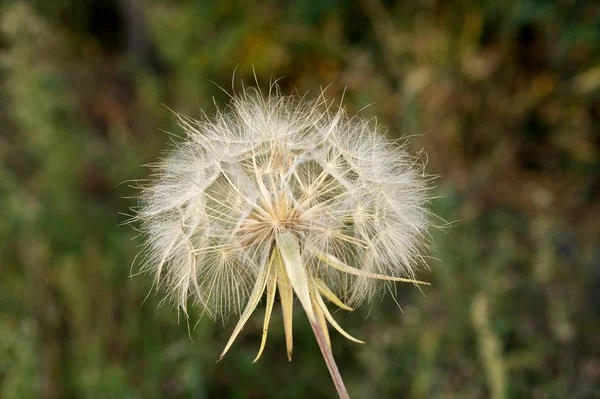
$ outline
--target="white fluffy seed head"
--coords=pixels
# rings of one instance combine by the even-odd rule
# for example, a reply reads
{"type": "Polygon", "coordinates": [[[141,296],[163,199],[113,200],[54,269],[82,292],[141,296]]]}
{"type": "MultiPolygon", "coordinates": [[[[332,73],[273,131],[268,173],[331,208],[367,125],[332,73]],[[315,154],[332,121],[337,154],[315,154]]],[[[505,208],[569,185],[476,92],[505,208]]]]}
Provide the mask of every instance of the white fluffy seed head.
{"type": "Polygon", "coordinates": [[[385,139],[374,122],[357,117],[348,117],[340,107],[335,108],[321,96],[313,101],[280,95],[275,86],[268,96],[251,89],[233,97],[230,105],[210,118],[204,116],[200,121],[178,116],[186,137],[155,167],[155,179],[143,188],[136,216],[146,237],[144,269],[155,274],[159,285],[165,285],[169,296],[185,311],[191,298],[210,316],[224,318],[243,309],[261,267],[267,262],[278,233],[291,232],[298,240],[307,275],[321,278],[340,299],[354,305],[372,299],[383,281],[346,273],[324,265],[320,254],[331,255],[353,268],[373,273],[412,278],[418,265],[423,264],[421,255],[428,223],[428,188],[419,162],[402,147],[385,139]]]}

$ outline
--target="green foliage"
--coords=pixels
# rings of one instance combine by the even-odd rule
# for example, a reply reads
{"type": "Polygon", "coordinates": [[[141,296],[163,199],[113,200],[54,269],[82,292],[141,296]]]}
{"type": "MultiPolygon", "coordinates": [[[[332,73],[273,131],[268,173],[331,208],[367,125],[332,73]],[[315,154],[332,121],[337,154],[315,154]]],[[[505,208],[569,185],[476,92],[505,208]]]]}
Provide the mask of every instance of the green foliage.
{"type": "Polygon", "coordinates": [[[0,15],[0,363],[0,397],[281,398],[332,397],[334,390],[307,322],[297,312],[294,361],[287,363],[281,316],[274,315],[266,350],[259,364],[252,364],[260,337],[262,314],[254,316],[226,358],[215,364],[236,320],[216,325],[194,313],[188,321],[152,290],[151,276],[130,277],[138,267],[130,268],[140,244],[133,229],[121,225],[136,193],[125,181],[147,178],[148,170],[137,165],[154,162],[178,131],[169,108],[194,117],[226,102],[232,76],[266,87],[271,76],[280,77],[283,90],[315,93],[326,84],[329,98],[344,98],[349,110],[375,116],[388,127],[390,136],[406,135],[414,149],[424,148],[428,172],[439,175],[432,211],[453,226],[431,232],[436,245],[428,270],[418,276],[433,283],[422,292],[399,284],[395,292],[402,313],[390,297],[350,314],[335,313],[350,333],[368,342],[361,347],[332,334],[334,351],[351,395],[361,398],[430,397],[592,398],[600,393],[600,228],[600,36],[600,11],[589,2],[508,1],[402,2],[359,1],[254,2],[42,0],[4,2],[0,15]]]}

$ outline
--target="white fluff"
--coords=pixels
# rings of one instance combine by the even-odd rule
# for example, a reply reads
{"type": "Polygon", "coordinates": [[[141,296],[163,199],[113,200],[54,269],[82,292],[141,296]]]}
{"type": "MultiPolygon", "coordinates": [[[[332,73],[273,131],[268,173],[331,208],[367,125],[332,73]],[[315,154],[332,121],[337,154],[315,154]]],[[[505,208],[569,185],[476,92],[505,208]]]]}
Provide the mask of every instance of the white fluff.
{"type": "Polygon", "coordinates": [[[313,101],[280,95],[274,86],[268,96],[250,89],[232,98],[230,105],[210,118],[205,116],[199,121],[179,115],[179,122],[187,137],[154,167],[155,179],[142,192],[136,216],[146,237],[144,270],[155,274],[159,285],[165,285],[169,296],[187,313],[188,300],[193,299],[209,316],[225,318],[233,312],[241,313],[256,282],[258,273],[268,260],[279,233],[291,232],[298,240],[304,266],[309,277],[319,277],[341,300],[355,305],[373,298],[382,279],[342,272],[323,261],[323,254],[331,255],[348,266],[371,273],[413,279],[417,265],[423,264],[420,254],[428,225],[428,188],[419,162],[402,147],[387,140],[373,121],[347,116],[340,107],[335,108],[321,96],[313,101]]]}

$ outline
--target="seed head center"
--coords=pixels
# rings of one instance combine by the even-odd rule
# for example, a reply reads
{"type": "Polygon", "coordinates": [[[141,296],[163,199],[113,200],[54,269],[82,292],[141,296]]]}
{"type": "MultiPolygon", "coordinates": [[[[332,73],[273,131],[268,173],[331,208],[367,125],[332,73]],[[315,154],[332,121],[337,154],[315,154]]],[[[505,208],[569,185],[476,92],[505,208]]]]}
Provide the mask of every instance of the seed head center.
{"type": "Polygon", "coordinates": [[[306,228],[307,223],[303,221],[301,212],[293,206],[292,201],[288,198],[284,196],[270,198],[268,201],[260,201],[255,208],[242,223],[239,229],[238,234],[246,245],[254,245],[264,243],[275,239],[276,235],[284,231],[288,231],[299,232],[306,228]]]}

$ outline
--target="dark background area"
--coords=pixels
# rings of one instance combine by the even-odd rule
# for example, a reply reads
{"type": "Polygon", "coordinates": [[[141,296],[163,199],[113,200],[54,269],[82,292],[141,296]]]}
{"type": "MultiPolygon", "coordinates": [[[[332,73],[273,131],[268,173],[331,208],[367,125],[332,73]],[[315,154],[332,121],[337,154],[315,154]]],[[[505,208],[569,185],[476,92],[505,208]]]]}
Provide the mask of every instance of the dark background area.
{"type": "Polygon", "coordinates": [[[147,178],[149,169],[139,166],[157,160],[177,128],[172,109],[195,118],[228,100],[216,84],[230,89],[232,74],[252,86],[254,67],[260,86],[267,87],[270,77],[281,77],[282,91],[316,94],[326,85],[329,99],[344,97],[348,112],[378,118],[392,137],[405,137],[427,163],[427,172],[438,176],[431,210],[453,226],[431,232],[436,244],[429,267],[418,276],[433,283],[422,293],[412,287],[398,286],[399,309],[389,297],[351,313],[335,315],[350,333],[368,342],[358,346],[332,333],[334,353],[351,395],[356,398],[440,397],[457,398],[600,398],[600,8],[595,1],[380,1],[271,1],[53,0],[9,1],[0,2],[0,398],[328,398],[336,394],[310,328],[297,308],[294,361],[287,362],[281,315],[275,311],[266,350],[258,364],[251,364],[260,341],[262,311],[252,318],[225,360],[215,364],[236,320],[233,316],[224,326],[192,313],[189,322],[151,291],[152,276],[130,277],[138,266],[132,265],[140,243],[132,228],[120,226],[137,193],[122,181],[147,178]]]}

